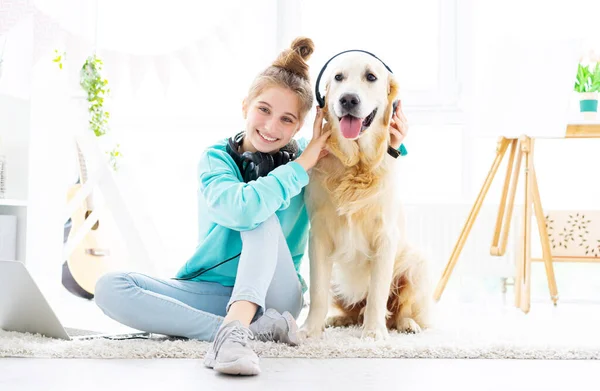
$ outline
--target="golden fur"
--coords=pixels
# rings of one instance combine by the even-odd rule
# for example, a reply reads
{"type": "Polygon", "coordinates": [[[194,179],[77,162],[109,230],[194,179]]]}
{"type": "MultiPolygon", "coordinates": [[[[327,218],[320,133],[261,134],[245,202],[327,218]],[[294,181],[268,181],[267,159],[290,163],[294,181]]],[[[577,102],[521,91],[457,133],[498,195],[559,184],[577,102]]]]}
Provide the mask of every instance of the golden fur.
{"type": "Polygon", "coordinates": [[[400,162],[387,154],[392,103],[399,89],[394,78],[375,61],[363,55],[349,58],[331,72],[349,74],[347,86],[328,84],[325,111],[325,130],[334,129],[326,147],[331,152],[312,169],[305,197],[311,223],[309,243],[311,299],[309,316],[302,330],[309,336],[319,336],[325,325],[330,289],[336,314],[327,320],[327,324],[338,326],[364,324],[364,337],[387,338],[387,329],[396,329],[407,332],[418,332],[427,325],[430,292],[428,288],[425,259],[405,242],[404,218],[399,196],[397,168],[400,162]],[[362,74],[365,67],[371,71],[379,70],[378,80],[383,79],[378,87],[371,83],[365,87],[366,92],[361,97],[361,103],[386,109],[378,110],[373,122],[357,140],[346,140],[340,131],[338,116],[332,106],[339,95],[346,88],[361,92],[361,77],[351,78],[352,72],[362,74]]]}

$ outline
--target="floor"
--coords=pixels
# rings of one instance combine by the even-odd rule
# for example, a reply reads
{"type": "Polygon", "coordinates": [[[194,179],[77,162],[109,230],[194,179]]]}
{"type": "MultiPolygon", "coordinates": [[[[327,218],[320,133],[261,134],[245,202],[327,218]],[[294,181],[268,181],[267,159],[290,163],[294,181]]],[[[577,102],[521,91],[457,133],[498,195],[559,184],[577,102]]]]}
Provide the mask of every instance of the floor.
{"type": "MultiPolygon", "coordinates": [[[[486,360],[341,359],[261,359],[261,376],[249,378],[227,377],[203,367],[201,360],[162,359],[150,360],[105,360],[0,358],[0,391],[59,390],[130,390],[134,389],[155,390],[231,390],[234,386],[242,386],[244,390],[268,390],[272,389],[299,390],[375,389],[472,390],[532,390],[597,389],[600,361],[486,360]]],[[[104,316],[93,303],[76,298],[64,291],[54,294],[46,291],[50,303],[66,326],[109,331],[123,331],[128,330],[104,316]]],[[[588,313],[600,314],[600,306],[596,303],[587,309],[588,313]]],[[[542,309],[548,302],[535,304],[533,313],[545,313],[542,309]]],[[[570,307],[558,306],[561,313],[570,307]]]]}
{"type": "Polygon", "coordinates": [[[6,391],[55,390],[146,390],[231,390],[234,386],[241,387],[246,391],[257,390],[366,390],[370,389],[437,390],[499,390],[541,390],[550,391],[598,389],[596,375],[600,370],[600,362],[595,361],[437,360],[350,359],[315,360],[305,359],[265,359],[261,360],[262,374],[256,377],[244,378],[225,376],[203,367],[200,360],[57,360],[35,359],[1,359],[0,364],[0,390],[6,391]]]}

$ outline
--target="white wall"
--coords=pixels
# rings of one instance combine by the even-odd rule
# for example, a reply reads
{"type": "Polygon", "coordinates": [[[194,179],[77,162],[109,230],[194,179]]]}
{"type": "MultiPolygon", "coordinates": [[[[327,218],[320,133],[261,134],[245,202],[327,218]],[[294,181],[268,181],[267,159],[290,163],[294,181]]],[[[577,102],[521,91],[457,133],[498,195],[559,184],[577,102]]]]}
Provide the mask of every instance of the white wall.
{"type": "MultiPolygon", "coordinates": [[[[241,129],[241,103],[251,79],[266,66],[265,58],[274,59],[276,40],[274,32],[275,9],[273,1],[266,1],[266,8],[259,11],[249,7],[250,12],[258,12],[264,19],[258,24],[245,10],[241,10],[243,22],[237,26],[235,42],[224,46],[217,36],[210,36],[209,51],[202,53],[200,80],[196,83],[191,81],[185,69],[175,59],[171,61],[172,71],[170,88],[167,92],[161,87],[155,73],[148,71],[139,90],[134,92],[123,86],[119,90],[120,94],[106,104],[111,114],[111,137],[119,142],[124,156],[121,169],[117,174],[118,180],[124,185],[127,201],[137,206],[145,206],[138,219],[151,232],[150,224],[158,227],[160,237],[154,243],[157,253],[162,253],[163,242],[169,255],[163,258],[158,273],[170,277],[191,254],[196,245],[196,164],[202,150],[211,143],[241,129]]],[[[32,162],[30,171],[32,224],[29,243],[36,243],[27,259],[34,274],[49,289],[59,289],[64,217],[67,189],[76,181],[76,162],[71,135],[81,130],[73,122],[74,113],[69,102],[72,95],[74,78],[70,77],[81,65],[67,55],[66,69],[60,71],[52,61],[53,53],[49,50],[37,63],[33,72],[34,85],[32,97],[31,150],[32,162]]]]}
{"type": "MultiPolygon", "coordinates": [[[[119,96],[110,102],[114,135],[121,142],[125,165],[144,195],[148,215],[156,225],[165,244],[168,256],[163,262],[162,275],[171,275],[192,252],[196,243],[196,161],[203,149],[216,139],[228,136],[242,128],[241,105],[249,80],[273,59],[283,42],[280,36],[289,37],[296,36],[275,22],[285,20],[286,9],[278,13],[279,1],[270,0],[244,10],[245,17],[235,33],[238,38],[231,47],[223,46],[217,36],[202,60],[203,71],[198,83],[191,82],[184,68],[174,62],[172,84],[168,91],[164,92],[154,74],[148,72],[136,94],[122,88],[119,96]]],[[[62,226],[60,205],[64,205],[64,190],[73,179],[72,158],[67,132],[63,125],[70,114],[51,110],[61,85],[47,82],[58,74],[55,65],[47,55],[36,68],[35,80],[41,84],[33,98],[31,193],[35,198],[31,209],[36,222],[31,241],[36,243],[31,258],[37,269],[56,281],[61,262],[62,226]]],[[[412,118],[425,119],[431,113],[406,110],[412,128],[408,139],[409,155],[402,164],[407,172],[406,180],[408,200],[435,203],[450,202],[468,204],[474,200],[493,158],[496,140],[476,137],[456,121],[420,123],[412,118]]],[[[599,192],[592,168],[599,164],[591,155],[599,144],[586,139],[561,143],[550,141],[538,144],[538,173],[540,188],[545,205],[567,206],[569,200],[580,206],[597,206],[599,192]]],[[[546,22],[535,13],[539,8],[522,6],[518,1],[505,6],[496,1],[483,13],[495,23],[489,26],[479,20],[475,27],[522,28],[529,26],[547,26],[546,22]]],[[[469,56],[476,54],[465,49],[477,50],[478,45],[485,45],[485,36],[477,31],[463,31],[458,37],[471,40],[457,42],[461,77],[468,77],[469,56]]],[[[499,200],[501,172],[490,193],[489,203],[499,200]]],[[[416,37],[400,36],[396,41],[390,36],[389,43],[396,42],[400,51],[402,40],[416,37]]],[[[542,9],[548,9],[550,3],[544,2],[542,9]]]]}

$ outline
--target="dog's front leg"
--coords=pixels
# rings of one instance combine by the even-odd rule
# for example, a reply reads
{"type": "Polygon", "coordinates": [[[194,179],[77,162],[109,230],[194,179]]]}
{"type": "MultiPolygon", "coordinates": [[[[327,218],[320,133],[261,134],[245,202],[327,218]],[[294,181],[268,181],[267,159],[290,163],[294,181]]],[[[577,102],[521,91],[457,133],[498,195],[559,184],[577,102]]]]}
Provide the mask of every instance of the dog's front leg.
{"type": "Polygon", "coordinates": [[[301,335],[308,337],[320,337],[324,331],[325,323],[329,305],[329,297],[330,283],[332,271],[332,260],[327,256],[324,244],[325,239],[316,239],[311,231],[309,238],[310,276],[310,302],[309,313],[306,321],[301,329],[301,335]]]}
{"type": "Polygon", "coordinates": [[[387,339],[389,335],[386,325],[387,305],[393,274],[395,252],[392,248],[391,241],[386,238],[384,244],[377,250],[377,258],[372,260],[371,274],[366,306],[364,316],[364,327],[362,335],[363,338],[373,338],[376,340],[387,339]]]}

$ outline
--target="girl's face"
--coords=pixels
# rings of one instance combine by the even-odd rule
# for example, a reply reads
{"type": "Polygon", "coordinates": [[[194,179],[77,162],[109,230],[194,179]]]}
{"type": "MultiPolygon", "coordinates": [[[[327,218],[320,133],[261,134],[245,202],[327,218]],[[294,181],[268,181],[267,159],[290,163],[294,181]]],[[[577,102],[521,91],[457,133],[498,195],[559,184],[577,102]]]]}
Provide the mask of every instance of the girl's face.
{"type": "Polygon", "coordinates": [[[271,153],[277,151],[289,143],[292,138],[302,126],[299,110],[299,102],[295,93],[286,88],[276,86],[268,88],[250,102],[245,99],[243,103],[243,111],[246,122],[246,132],[242,147],[243,151],[271,153]]]}

